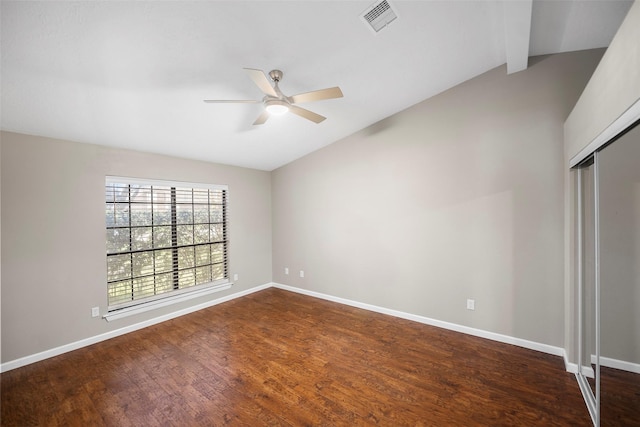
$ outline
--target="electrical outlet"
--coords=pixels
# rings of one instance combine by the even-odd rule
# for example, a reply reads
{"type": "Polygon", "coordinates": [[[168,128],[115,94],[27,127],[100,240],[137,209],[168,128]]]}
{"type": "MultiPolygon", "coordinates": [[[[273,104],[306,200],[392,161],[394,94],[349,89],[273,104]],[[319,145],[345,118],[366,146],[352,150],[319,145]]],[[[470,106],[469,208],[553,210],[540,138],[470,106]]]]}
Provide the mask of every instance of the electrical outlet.
{"type": "Polygon", "coordinates": [[[238,281],[239,276],[237,275],[239,274],[234,274],[233,276],[233,280],[236,281],[238,281]]]}
{"type": "Polygon", "coordinates": [[[303,278],[304,278],[304,271],[302,270],[300,270],[300,277],[303,278]]]}
{"type": "Polygon", "coordinates": [[[469,310],[475,310],[475,300],[473,299],[467,299],[467,304],[466,308],[469,310]]]}
{"type": "Polygon", "coordinates": [[[94,307],[91,309],[91,313],[92,317],[98,317],[100,315],[100,311],[99,307],[94,307]]]}
{"type": "Polygon", "coordinates": [[[289,268],[287,267],[285,267],[284,270],[285,275],[288,275],[289,273],[289,268]]]}

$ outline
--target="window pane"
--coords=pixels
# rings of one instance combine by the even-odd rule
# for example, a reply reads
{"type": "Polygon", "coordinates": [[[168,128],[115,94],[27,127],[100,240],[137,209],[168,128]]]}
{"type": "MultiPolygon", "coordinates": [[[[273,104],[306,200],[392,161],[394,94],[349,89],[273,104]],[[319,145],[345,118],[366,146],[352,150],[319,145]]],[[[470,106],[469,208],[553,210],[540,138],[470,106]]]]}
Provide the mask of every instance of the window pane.
{"type": "Polygon", "coordinates": [[[188,188],[176,188],[175,193],[176,191],[176,203],[181,204],[192,204],[193,202],[192,189],[188,188]]]}
{"type": "Polygon", "coordinates": [[[196,277],[196,282],[197,284],[201,284],[206,283],[211,281],[211,269],[210,265],[205,267],[198,267],[195,269],[196,277]]]}
{"type": "Polygon", "coordinates": [[[123,279],[131,277],[131,262],[130,255],[126,254],[127,255],[116,255],[107,257],[108,281],[111,281],[123,279]]]}
{"type": "Polygon", "coordinates": [[[219,244],[215,244],[211,245],[212,249],[212,263],[220,263],[224,261],[224,245],[220,243],[219,244]]]}
{"type": "Polygon", "coordinates": [[[209,202],[209,190],[205,189],[193,189],[193,203],[199,204],[203,204],[207,206],[208,206],[209,202]]]}
{"type": "Polygon", "coordinates": [[[115,224],[113,225],[120,226],[129,226],[129,205],[126,203],[117,203],[113,206],[115,206],[115,224]]]}
{"type": "Polygon", "coordinates": [[[151,204],[151,186],[131,185],[130,196],[130,201],[136,203],[151,204]]]}
{"type": "Polygon", "coordinates": [[[173,265],[172,250],[168,250],[154,251],[155,263],[155,270],[156,274],[166,272],[172,271],[173,265]]]}
{"type": "Polygon", "coordinates": [[[150,275],[154,273],[153,268],[153,252],[142,252],[140,253],[135,253],[131,255],[133,263],[133,273],[134,277],[137,277],[145,275],[150,275]]]}
{"type": "Polygon", "coordinates": [[[196,246],[195,250],[196,264],[197,266],[201,266],[205,265],[210,264],[210,245],[202,245],[200,246],[196,246]]]}
{"type": "Polygon", "coordinates": [[[130,229],[126,228],[121,229],[107,229],[107,253],[116,253],[130,250],[129,239],[130,229]]]}
{"type": "Polygon", "coordinates": [[[134,298],[142,298],[151,296],[155,295],[154,282],[154,278],[153,276],[147,277],[135,279],[133,281],[134,298]]]}
{"type": "Polygon", "coordinates": [[[153,225],[171,225],[171,207],[170,203],[168,204],[153,204],[153,225]]]}
{"type": "Polygon", "coordinates": [[[193,244],[193,225],[177,225],[177,243],[179,246],[193,244]]]}
{"type": "Polygon", "coordinates": [[[209,237],[209,225],[207,224],[199,224],[194,226],[195,244],[204,243],[210,242],[209,237]]]}
{"type": "Polygon", "coordinates": [[[178,248],[178,268],[181,269],[190,268],[194,266],[194,247],[187,247],[185,248],[178,248]]]}
{"type": "Polygon", "coordinates": [[[177,224],[189,224],[193,223],[193,210],[191,204],[179,204],[176,206],[177,218],[177,224]]]}
{"type": "Polygon", "coordinates": [[[165,186],[153,186],[153,201],[154,205],[157,204],[164,204],[170,207],[171,203],[171,187],[165,186]]]}
{"type": "Polygon", "coordinates": [[[153,248],[152,233],[152,227],[145,227],[141,228],[131,228],[131,250],[140,250],[151,249],[153,248]]]}
{"type": "Polygon", "coordinates": [[[109,285],[108,292],[109,300],[110,304],[127,301],[132,299],[132,284],[131,280],[122,281],[113,283],[109,285]]]}
{"type": "Polygon", "coordinates": [[[225,272],[224,267],[222,264],[212,265],[212,280],[220,280],[225,278],[225,272]]]}
{"type": "Polygon", "coordinates": [[[164,248],[171,247],[171,226],[163,226],[161,227],[153,227],[153,231],[154,245],[155,248],[164,248]]]}
{"type": "Polygon", "coordinates": [[[211,214],[210,221],[213,222],[222,222],[223,220],[223,206],[221,205],[211,205],[210,208],[210,216],[211,214]]]}
{"type": "Polygon", "coordinates": [[[198,224],[199,223],[208,223],[209,221],[209,206],[207,205],[194,205],[194,223],[198,224]]]}
{"type": "Polygon", "coordinates": [[[131,226],[152,225],[151,216],[151,204],[131,204],[131,226]]]}
{"type": "Polygon", "coordinates": [[[189,270],[184,270],[179,272],[179,288],[184,288],[192,286],[196,285],[195,284],[195,280],[194,269],[187,269],[189,270]]]}
{"type": "Polygon", "coordinates": [[[215,205],[220,205],[224,204],[224,200],[223,193],[225,192],[218,190],[214,190],[210,191],[210,204],[215,205]]]}
{"type": "Polygon", "coordinates": [[[216,242],[221,241],[224,239],[224,228],[223,224],[211,224],[210,226],[211,240],[212,242],[216,242]]]}
{"type": "Polygon", "coordinates": [[[159,294],[170,291],[174,289],[173,282],[173,273],[167,273],[161,274],[156,276],[156,290],[157,294],[159,294]]]}

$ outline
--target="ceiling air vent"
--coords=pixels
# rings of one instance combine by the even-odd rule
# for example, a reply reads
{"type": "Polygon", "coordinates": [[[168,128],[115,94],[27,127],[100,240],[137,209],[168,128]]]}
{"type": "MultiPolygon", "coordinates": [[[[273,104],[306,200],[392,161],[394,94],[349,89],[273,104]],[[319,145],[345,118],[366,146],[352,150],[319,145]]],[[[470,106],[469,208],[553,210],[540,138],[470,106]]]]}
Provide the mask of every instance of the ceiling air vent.
{"type": "Polygon", "coordinates": [[[375,33],[386,27],[386,26],[397,18],[397,15],[387,0],[374,3],[362,13],[361,17],[370,27],[375,33]]]}

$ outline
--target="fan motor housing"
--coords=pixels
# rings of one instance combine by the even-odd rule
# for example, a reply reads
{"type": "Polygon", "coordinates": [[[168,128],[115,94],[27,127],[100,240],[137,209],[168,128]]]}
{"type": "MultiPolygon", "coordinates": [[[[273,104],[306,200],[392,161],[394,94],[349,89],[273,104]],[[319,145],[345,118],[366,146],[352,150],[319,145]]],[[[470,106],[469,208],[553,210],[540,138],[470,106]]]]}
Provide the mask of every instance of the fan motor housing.
{"type": "Polygon", "coordinates": [[[283,73],[281,70],[277,70],[277,69],[269,72],[269,75],[272,80],[277,83],[278,82],[283,78],[283,73]]]}

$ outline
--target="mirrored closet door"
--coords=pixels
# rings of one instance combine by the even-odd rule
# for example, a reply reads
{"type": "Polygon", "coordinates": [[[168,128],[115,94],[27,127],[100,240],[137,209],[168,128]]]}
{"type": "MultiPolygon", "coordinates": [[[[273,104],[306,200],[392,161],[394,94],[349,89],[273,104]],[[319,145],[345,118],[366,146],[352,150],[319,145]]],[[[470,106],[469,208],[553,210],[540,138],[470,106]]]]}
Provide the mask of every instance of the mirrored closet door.
{"type": "Polygon", "coordinates": [[[578,380],[595,426],[640,425],[640,126],[637,122],[623,133],[590,155],[574,168],[576,213],[574,220],[576,293],[578,302],[578,380]]]}
{"type": "Polygon", "coordinates": [[[601,426],[640,426],[640,124],[630,130],[602,150],[598,155],[599,179],[599,217],[600,315],[600,406],[599,417],[601,426]]]}

